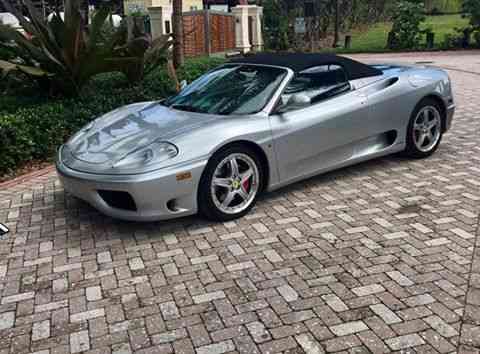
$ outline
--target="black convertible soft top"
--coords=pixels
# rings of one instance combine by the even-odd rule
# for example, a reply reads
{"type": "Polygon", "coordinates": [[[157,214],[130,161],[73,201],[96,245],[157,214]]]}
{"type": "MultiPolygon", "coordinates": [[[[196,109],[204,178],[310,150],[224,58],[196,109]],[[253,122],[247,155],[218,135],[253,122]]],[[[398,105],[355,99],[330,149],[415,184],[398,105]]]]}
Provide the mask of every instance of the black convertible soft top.
{"type": "Polygon", "coordinates": [[[270,65],[290,68],[295,72],[299,72],[315,66],[326,65],[338,65],[342,66],[346,73],[349,80],[353,80],[380,75],[384,74],[381,70],[345,57],[334,55],[336,54],[312,53],[261,53],[263,54],[248,55],[244,57],[235,58],[229,61],[232,63],[239,63],[263,65],[270,65]]]}

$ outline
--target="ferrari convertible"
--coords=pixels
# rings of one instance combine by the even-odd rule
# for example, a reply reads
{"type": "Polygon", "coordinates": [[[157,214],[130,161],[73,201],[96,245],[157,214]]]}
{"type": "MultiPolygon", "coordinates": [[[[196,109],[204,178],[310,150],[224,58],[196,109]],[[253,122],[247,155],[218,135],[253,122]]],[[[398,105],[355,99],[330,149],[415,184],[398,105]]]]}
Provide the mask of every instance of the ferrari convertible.
{"type": "Polygon", "coordinates": [[[393,153],[401,152],[412,158],[426,158],[436,151],[445,132],[450,128],[455,108],[450,79],[444,70],[431,67],[387,64],[381,65],[367,65],[341,56],[321,54],[259,54],[234,59],[208,72],[184,88],[177,94],[162,101],[136,103],[119,108],[96,119],[79,131],[58,150],[57,170],[65,191],[86,201],[105,214],[118,218],[139,221],[162,220],[199,213],[209,219],[225,221],[240,217],[249,212],[261,192],[270,191],[317,174],[393,153]]]}

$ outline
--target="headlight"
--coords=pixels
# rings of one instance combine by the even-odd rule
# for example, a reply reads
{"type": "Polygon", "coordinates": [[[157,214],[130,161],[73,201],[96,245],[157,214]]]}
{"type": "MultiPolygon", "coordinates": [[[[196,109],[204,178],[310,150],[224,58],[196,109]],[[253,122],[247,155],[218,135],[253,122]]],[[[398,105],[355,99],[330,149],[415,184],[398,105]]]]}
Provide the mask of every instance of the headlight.
{"type": "Polygon", "coordinates": [[[116,161],[112,166],[114,168],[141,168],[159,164],[172,158],[178,155],[178,148],[174,145],[170,143],[161,141],[155,141],[149,145],[135,150],[116,161]]]}
{"type": "Polygon", "coordinates": [[[96,123],[96,119],[94,120],[93,120],[87,124],[78,131],[68,140],[67,145],[74,143],[77,139],[81,137],[86,133],[93,129],[94,128],[96,123]]]}

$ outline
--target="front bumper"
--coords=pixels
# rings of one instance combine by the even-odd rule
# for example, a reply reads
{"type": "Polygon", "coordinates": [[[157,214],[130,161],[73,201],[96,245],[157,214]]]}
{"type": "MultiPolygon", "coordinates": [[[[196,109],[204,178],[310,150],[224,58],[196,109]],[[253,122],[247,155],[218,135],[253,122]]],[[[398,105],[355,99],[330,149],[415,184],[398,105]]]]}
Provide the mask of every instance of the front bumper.
{"type": "Polygon", "coordinates": [[[196,161],[174,166],[149,173],[134,175],[107,175],[87,173],[74,170],[65,165],[58,156],[56,166],[59,178],[67,192],[87,202],[103,213],[115,218],[134,221],[153,221],[170,219],[190,215],[197,213],[197,193],[199,182],[207,160],[196,161]],[[100,195],[99,191],[126,192],[132,197],[135,204],[136,210],[128,210],[114,207],[100,195]]]}

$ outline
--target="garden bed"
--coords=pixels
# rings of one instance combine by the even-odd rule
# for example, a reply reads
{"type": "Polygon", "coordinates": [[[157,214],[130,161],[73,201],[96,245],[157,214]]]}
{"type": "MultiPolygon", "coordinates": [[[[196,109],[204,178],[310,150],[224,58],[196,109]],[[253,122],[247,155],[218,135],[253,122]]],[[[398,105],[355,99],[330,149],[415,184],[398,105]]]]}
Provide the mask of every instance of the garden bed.
{"type": "MultiPolygon", "coordinates": [[[[31,166],[42,166],[44,161],[51,161],[58,146],[62,144],[72,134],[91,120],[105,113],[123,105],[142,101],[159,100],[174,93],[174,85],[168,76],[166,70],[162,69],[149,75],[140,85],[131,86],[122,74],[106,74],[97,76],[85,87],[79,97],[71,98],[53,98],[42,94],[36,86],[26,86],[0,96],[0,181],[16,176],[18,171],[31,170],[31,166]]],[[[199,58],[189,60],[178,73],[179,79],[190,82],[213,67],[218,65],[224,60],[217,58],[199,58]]]]}

